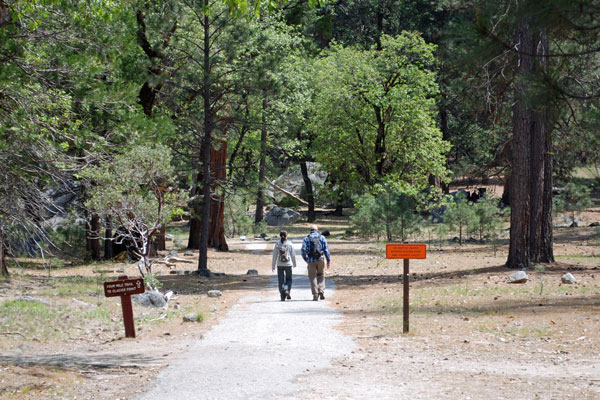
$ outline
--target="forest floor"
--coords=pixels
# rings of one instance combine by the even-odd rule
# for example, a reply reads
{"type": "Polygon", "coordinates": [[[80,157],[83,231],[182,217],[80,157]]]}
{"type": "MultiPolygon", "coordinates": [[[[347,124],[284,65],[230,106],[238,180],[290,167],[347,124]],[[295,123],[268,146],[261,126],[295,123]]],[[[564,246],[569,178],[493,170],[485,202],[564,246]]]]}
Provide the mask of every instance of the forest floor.
{"type": "MultiPolygon", "coordinates": [[[[353,398],[350,392],[362,397],[372,389],[378,398],[426,398],[587,399],[600,398],[600,247],[598,231],[588,223],[600,221],[600,206],[596,205],[579,216],[580,227],[555,229],[555,264],[536,266],[527,271],[531,279],[523,284],[510,284],[507,277],[512,271],[503,266],[507,253],[507,241],[501,242],[496,250],[488,243],[431,243],[426,260],[411,260],[410,311],[410,333],[402,334],[402,260],[385,260],[384,244],[342,237],[348,219],[321,214],[318,222],[321,230],[329,229],[332,266],[326,276],[337,284],[334,296],[325,300],[344,316],[336,328],[357,343],[357,350],[333,362],[331,368],[298,376],[295,381],[316,398],[353,398]],[[561,284],[561,275],[570,271],[579,283],[572,285],[561,284]],[[329,394],[313,390],[317,387],[334,388],[329,394]]],[[[270,280],[271,244],[264,250],[248,248],[248,241],[230,240],[230,253],[209,252],[210,271],[226,274],[205,279],[196,275],[178,275],[171,272],[195,269],[196,256],[185,256],[191,263],[180,263],[172,270],[162,264],[156,267],[163,290],[174,290],[168,310],[150,309],[134,304],[137,338],[124,339],[119,298],[104,298],[102,282],[121,275],[137,276],[137,267],[130,263],[103,263],[81,266],[42,267],[37,260],[21,260],[20,267],[12,267],[12,278],[0,282],[0,399],[134,399],[157,373],[213,327],[240,299],[266,291],[270,280]],[[204,315],[203,322],[183,322],[183,315],[192,311],[204,315]],[[206,295],[210,289],[220,289],[223,295],[214,299],[206,295]],[[248,269],[257,269],[259,276],[245,275],[248,269]],[[17,301],[27,295],[35,301],[17,301]]],[[[289,230],[291,237],[300,237],[308,232],[308,223],[296,223],[289,230]]]]}

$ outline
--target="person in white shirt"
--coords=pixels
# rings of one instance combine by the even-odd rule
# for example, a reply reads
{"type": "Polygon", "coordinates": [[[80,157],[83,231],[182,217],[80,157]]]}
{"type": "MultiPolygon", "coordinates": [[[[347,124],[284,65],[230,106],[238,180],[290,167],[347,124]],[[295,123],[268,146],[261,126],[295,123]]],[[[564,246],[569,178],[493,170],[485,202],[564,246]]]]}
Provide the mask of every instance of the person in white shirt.
{"type": "Polygon", "coordinates": [[[296,268],[296,258],[295,251],[291,242],[287,240],[287,231],[280,231],[280,240],[275,245],[273,249],[272,262],[272,271],[274,272],[277,266],[278,282],[281,300],[282,301],[291,300],[290,292],[292,287],[292,268],[296,268]]]}

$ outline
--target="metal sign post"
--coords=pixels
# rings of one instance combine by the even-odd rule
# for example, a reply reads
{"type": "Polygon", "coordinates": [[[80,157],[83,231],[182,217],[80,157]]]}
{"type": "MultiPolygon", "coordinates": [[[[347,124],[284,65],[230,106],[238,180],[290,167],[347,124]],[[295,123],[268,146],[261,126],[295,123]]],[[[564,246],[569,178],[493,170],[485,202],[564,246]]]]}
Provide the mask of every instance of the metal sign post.
{"type": "Polygon", "coordinates": [[[403,333],[409,333],[409,259],[426,259],[426,244],[386,244],[386,259],[404,259],[403,268],[403,333]]]}
{"type": "Polygon", "coordinates": [[[126,276],[119,276],[117,281],[104,282],[105,297],[113,297],[120,296],[121,300],[124,324],[126,337],[131,338],[135,338],[135,331],[131,295],[143,293],[145,292],[144,278],[140,278],[130,279],[126,276]]]}

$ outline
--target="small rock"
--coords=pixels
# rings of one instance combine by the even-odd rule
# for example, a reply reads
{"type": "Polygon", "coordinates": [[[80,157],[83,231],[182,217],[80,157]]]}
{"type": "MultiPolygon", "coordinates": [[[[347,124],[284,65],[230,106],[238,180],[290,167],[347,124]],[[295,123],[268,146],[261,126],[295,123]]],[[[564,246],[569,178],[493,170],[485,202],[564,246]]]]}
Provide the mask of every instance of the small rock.
{"type": "Polygon", "coordinates": [[[35,302],[42,303],[48,305],[50,305],[50,302],[46,300],[37,298],[34,298],[30,296],[23,296],[19,298],[16,300],[22,301],[35,302]]]}
{"type": "Polygon", "coordinates": [[[518,271],[509,275],[509,279],[510,283],[524,283],[528,281],[529,280],[529,276],[524,272],[526,271],[518,271]]]}
{"type": "Polygon", "coordinates": [[[165,237],[165,241],[173,241],[174,239],[174,235],[170,234],[166,234],[165,237]]]}
{"type": "Polygon", "coordinates": [[[223,294],[222,293],[220,290],[209,290],[207,294],[209,298],[210,297],[219,297],[223,294]]]}
{"type": "Polygon", "coordinates": [[[600,222],[594,222],[589,225],[591,227],[598,227],[600,226],[600,222]]]}
{"type": "Polygon", "coordinates": [[[214,307],[211,307],[210,311],[212,312],[216,312],[217,310],[217,308],[213,306],[214,307]]]}
{"type": "Polygon", "coordinates": [[[577,282],[576,278],[570,273],[566,273],[562,275],[561,279],[562,283],[567,284],[576,284],[577,282]]]}
{"type": "Polygon", "coordinates": [[[259,275],[258,271],[254,269],[251,269],[247,271],[247,275],[259,275]]]}
{"type": "Polygon", "coordinates": [[[175,304],[173,308],[176,310],[179,310],[181,308],[180,304],[175,304]]]}
{"type": "Polygon", "coordinates": [[[184,256],[194,256],[194,252],[190,250],[188,250],[184,252],[184,256]]]}
{"type": "Polygon", "coordinates": [[[178,251],[176,250],[171,250],[169,254],[169,256],[177,257],[178,255],[178,251]]]}
{"type": "Polygon", "coordinates": [[[186,322],[197,322],[198,320],[198,314],[192,313],[188,314],[185,314],[183,317],[183,321],[186,322]]]}
{"type": "Polygon", "coordinates": [[[240,240],[242,241],[246,241],[247,237],[245,236],[240,236],[240,240]]]}

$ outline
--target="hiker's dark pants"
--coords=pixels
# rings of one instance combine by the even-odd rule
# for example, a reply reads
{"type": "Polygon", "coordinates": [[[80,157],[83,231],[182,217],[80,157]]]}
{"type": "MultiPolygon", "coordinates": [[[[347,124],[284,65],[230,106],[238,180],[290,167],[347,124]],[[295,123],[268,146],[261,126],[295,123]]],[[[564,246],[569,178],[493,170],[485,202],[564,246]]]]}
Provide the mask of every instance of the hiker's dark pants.
{"type": "Polygon", "coordinates": [[[278,266],[277,269],[278,281],[279,289],[282,299],[285,295],[285,291],[291,291],[292,285],[292,266],[278,266]]]}

